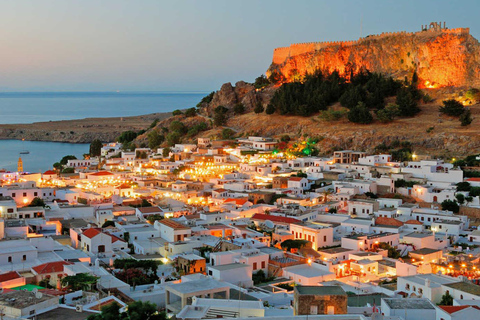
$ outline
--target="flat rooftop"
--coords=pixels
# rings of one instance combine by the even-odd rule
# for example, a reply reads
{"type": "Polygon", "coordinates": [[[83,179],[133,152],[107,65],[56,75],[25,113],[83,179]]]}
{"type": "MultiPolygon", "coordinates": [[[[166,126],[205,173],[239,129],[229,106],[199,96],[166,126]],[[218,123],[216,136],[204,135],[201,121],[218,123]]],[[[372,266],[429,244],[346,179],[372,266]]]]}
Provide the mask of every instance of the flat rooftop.
{"type": "Polygon", "coordinates": [[[469,282],[459,282],[455,283],[446,284],[446,286],[457,290],[458,290],[475,295],[480,295],[480,286],[474,284],[469,282]]]}
{"type": "Polygon", "coordinates": [[[407,299],[403,298],[387,298],[382,300],[391,308],[389,309],[417,309],[415,310],[422,309],[435,309],[435,308],[431,301],[425,298],[409,298],[407,299]]]}
{"type": "Polygon", "coordinates": [[[426,248],[422,248],[420,249],[414,250],[409,253],[423,255],[435,253],[443,250],[436,249],[426,248]]]}
{"type": "Polygon", "coordinates": [[[228,264],[216,266],[209,266],[210,269],[214,269],[219,271],[223,271],[235,269],[239,269],[249,267],[249,265],[238,263],[231,263],[233,264],[228,264]]]}
{"type": "Polygon", "coordinates": [[[424,233],[415,232],[411,233],[403,236],[405,237],[420,238],[424,238],[429,237],[434,235],[431,233],[424,233]]]}
{"type": "Polygon", "coordinates": [[[294,289],[296,291],[300,294],[309,295],[319,295],[323,296],[332,295],[342,295],[347,296],[346,292],[345,292],[341,286],[295,286],[294,289]]]}
{"type": "Polygon", "coordinates": [[[169,284],[165,285],[165,289],[171,289],[182,294],[186,294],[206,291],[218,289],[219,290],[224,289],[226,292],[230,288],[227,284],[210,278],[201,279],[190,281],[185,281],[181,283],[173,284],[169,284]]]}

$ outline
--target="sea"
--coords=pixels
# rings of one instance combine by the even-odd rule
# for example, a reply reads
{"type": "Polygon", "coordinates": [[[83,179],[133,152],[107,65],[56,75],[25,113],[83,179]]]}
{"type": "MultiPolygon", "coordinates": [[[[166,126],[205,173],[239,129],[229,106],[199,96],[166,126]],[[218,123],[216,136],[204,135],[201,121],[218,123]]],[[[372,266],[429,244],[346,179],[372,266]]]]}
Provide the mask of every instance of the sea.
{"type": "MultiPolygon", "coordinates": [[[[195,106],[208,92],[113,92],[0,92],[0,124],[17,124],[50,121],[78,119],[94,117],[126,117],[154,113],[169,112],[179,109],[183,109],[195,106]]],[[[5,169],[11,171],[17,171],[18,157],[22,157],[24,171],[31,172],[45,171],[52,168],[53,163],[59,161],[63,156],[72,154],[79,158],[90,149],[88,144],[77,144],[50,142],[22,141],[18,140],[0,140],[0,169],[5,169]],[[29,154],[19,154],[23,151],[29,151],[29,154]]]]}

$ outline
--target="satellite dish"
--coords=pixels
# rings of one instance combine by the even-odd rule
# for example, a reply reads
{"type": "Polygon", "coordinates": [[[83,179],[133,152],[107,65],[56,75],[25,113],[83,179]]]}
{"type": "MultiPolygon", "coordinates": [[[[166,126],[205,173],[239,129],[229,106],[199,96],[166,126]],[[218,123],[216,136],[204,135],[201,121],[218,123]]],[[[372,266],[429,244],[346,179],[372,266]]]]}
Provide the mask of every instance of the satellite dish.
{"type": "Polygon", "coordinates": [[[264,224],[265,224],[266,227],[270,228],[274,228],[275,226],[273,222],[269,220],[266,220],[264,224]]]}
{"type": "Polygon", "coordinates": [[[39,292],[38,291],[35,295],[35,296],[37,299],[41,299],[43,297],[43,293],[39,292]]]}
{"type": "Polygon", "coordinates": [[[32,291],[32,293],[36,294],[38,292],[38,288],[34,288],[32,291]]]}

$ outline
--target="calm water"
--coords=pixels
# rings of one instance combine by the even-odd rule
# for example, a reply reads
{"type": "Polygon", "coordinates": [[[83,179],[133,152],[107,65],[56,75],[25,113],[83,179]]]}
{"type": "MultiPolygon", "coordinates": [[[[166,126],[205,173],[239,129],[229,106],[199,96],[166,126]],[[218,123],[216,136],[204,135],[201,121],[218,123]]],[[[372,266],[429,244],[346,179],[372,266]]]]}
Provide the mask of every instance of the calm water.
{"type": "Polygon", "coordinates": [[[47,121],[78,119],[90,117],[104,117],[133,116],[152,113],[166,112],[195,106],[207,93],[174,93],[152,92],[0,92],[0,123],[4,124],[19,123],[27,123],[47,121]]]}
{"type": "Polygon", "coordinates": [[[0,140],[0,169],[6,169],[10,171],[16,171],[18,158],[21,157],[23,161],[24,172],[34,172],[45,171],[52,168],[53,163],[60,161],[63,156],[68,155],[75,155],[77,158],[82,159],[84,153],[89,153],[89,144],[77,144],[50,142],[27,141],[11,140],[0,140]],[[19,153],[24,150],[28,150],[30,154],[21,154],[19,153]]]}
{"type": "MultiPolygon", "coordinates": [[[[171,111],[195,106],[207,93],[170,93],[148,92],[42,92],[4,93],[0,92],[0,123],[6,124],[15,123],[26,123],[61,120],[78,119],[92,117],[106,117],[129,116],[171,111]]],[[[24,170],[30,172],[45,171],[52,168],[53,163],[58,161],[65,155],[73,154],[79,158],[90,149],[88,144],[78,144],[8,140],[0,140],[0,167],[12,171],[16,171],[18,158],[21,155],[24,165],[24,170]],[[28,150],[31,154],[18,154],[23,150],[28,150]]]]}

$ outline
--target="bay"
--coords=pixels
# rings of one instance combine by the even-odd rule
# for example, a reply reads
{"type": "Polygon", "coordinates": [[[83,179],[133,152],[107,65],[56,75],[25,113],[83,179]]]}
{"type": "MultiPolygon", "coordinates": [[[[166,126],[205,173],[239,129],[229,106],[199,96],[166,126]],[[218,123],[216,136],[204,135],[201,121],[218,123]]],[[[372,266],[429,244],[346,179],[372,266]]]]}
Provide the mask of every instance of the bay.
{"type": "Polygon", "coordinates": [[[28,123],[50,121],[78,119],[94,117],[115,117],[134,116],[153,113],[170,112],[179,109],[193,107],[207,94],[203,92],[175,92],[171,93],[165,92],[0,92],[0,124],[28,123]]]}
{"type": "Polygon", "coordinates": [[[89,152],[89,144],[79,144],[37,141],[4,140],[0,140],[0,169],[5,169],[8,171],[17,171],[17,163],[20,156],[23,162],[23,168],[25,172],[43,172],[53,168],[53,163],[60,161],[63,156],[68,155],[73,155],[82,160],[84,154],[89,152]],[[19,153],[26,150],[29,151],[29,154],[21,154],[19,153]]]}

